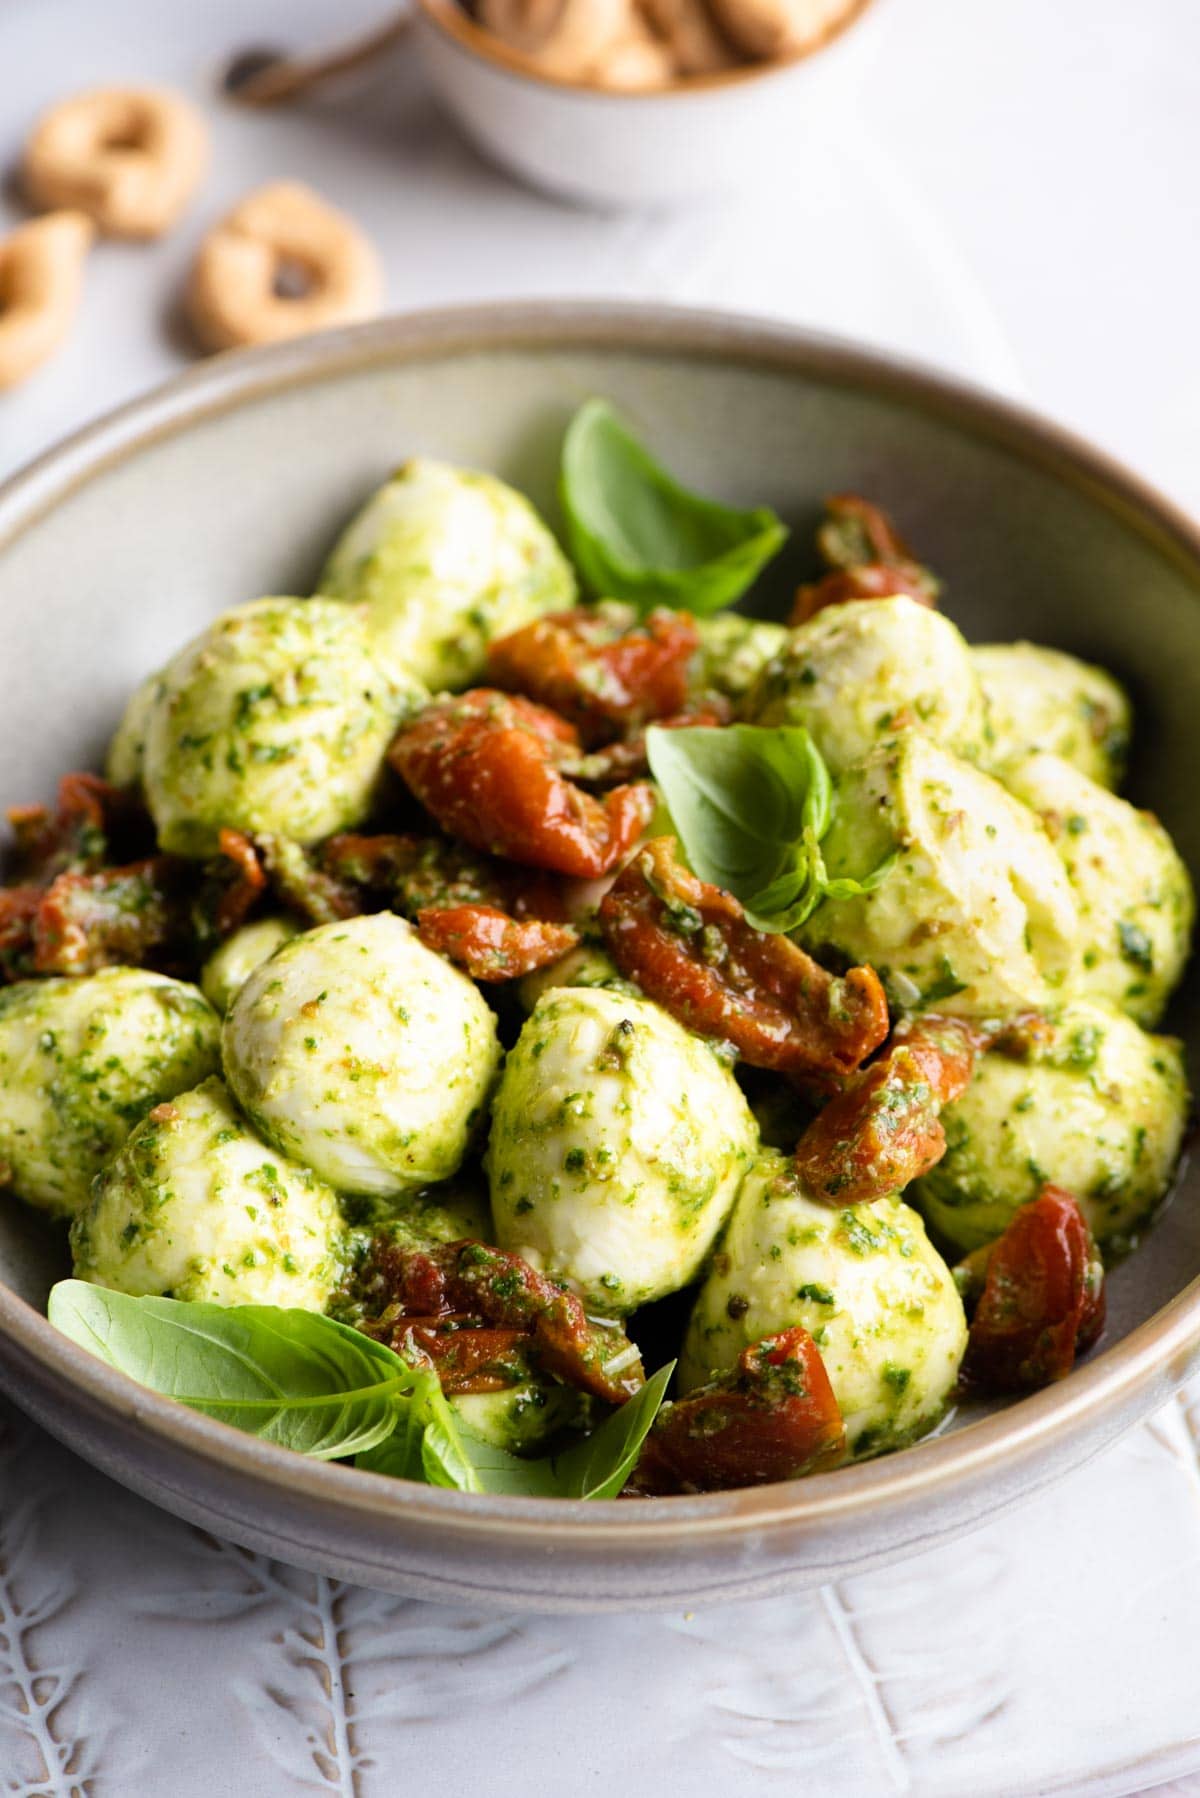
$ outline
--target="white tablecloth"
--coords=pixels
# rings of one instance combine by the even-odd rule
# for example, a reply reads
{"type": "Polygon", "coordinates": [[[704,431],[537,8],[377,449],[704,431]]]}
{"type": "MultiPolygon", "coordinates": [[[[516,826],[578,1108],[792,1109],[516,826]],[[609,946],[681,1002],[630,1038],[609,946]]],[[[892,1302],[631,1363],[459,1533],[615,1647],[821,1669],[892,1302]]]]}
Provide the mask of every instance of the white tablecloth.
{"type": "MultiPolygon", "coordinates": [[[[225,1798],[310,1792],[364,1798],[619,1791],[636,1798],[671,1790],[795,1798],[1073,1793],[1200,1792],[1196,1619],[1200,1614],[1200,1387],[1040,1501],[952,1548],[816,1595],[652,1619],[548,1619],[468,1613],[374,1595],[268,1563],[196,1533],[85,1469],[12,1413],[0,1417],[0,1789],[24,1798],[225,1798]]],[[[288,174],[308,179],[361,218],[383,250],[394,308],[513,295],[643,296],[773,313],[933,360],[1057,414],[1200,510],[1200,373],[1192,338],[1200,269],[1200,11],[1184,0],[1005,0],[877,0],[886,10],[877,56],[840,135],[780,161],[751,196],[682,213],[600,218],[527,194],[481,164],[444,123],[403,57],[346,106],[262,116],[215,110],[215,170],[188,224],[154,248],[104,245],[92,256],[84,316],[66,351],[30,385],[0,399],[0,476],[77,424],[180,367],[188,354],[175,319],[178,288],[199,228],[256,180],[288,174]]],[[[137,78],[173,81],[206,98],[224,53],[249,42],[317,43],[380,14],[367,0],[201,0],[189,7],[138,0],[0,0],[0,163],[9,164],[40,105],[84,83],[137,78]]]]}

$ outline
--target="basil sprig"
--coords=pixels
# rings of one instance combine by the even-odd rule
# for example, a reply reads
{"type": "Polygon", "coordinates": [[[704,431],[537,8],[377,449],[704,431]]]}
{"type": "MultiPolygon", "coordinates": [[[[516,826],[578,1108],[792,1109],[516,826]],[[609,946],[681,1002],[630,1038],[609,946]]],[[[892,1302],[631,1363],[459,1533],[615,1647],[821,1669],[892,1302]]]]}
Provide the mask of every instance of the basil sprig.
{"type": "Polygon", "coordinates": [[[256,1437],[320,1459],[355,1459],[357,1466],[394,1477],[465,1491],[584,1498],[614,1498],[625,1483],[665,1395],[673,1364],[662,1369],[586,1440],[559,1455],[529,1462],[486,1443],[467,1428],[443,1394],[434,1370],[411,1366],[385,1345],[318,1313],[265,1306],[224,1306],[118,1293],[75,1279],[54,1286],[48,1308],[49,1320],[69,1338],[136,1382],[256,1437]]]}
{"type": "Polygon", "coordinates": [[[649,762],[690,866],[700,878],[727,890],[740,900],[753,927],[774,934],[791,932],[807,921],[824,898],[849,899],[878,888],[897,859],[894,852],[862,880],[829,877],[821,847],[833,820],[834,792],[829,772],[808,731],[798,726],[766,727],[735,725],[717,728],[651,729],[646,733],[649,762]]]}
{"type": "Polygon", "coordinates": [[[685,489],[654,459],[607,402],[592,399],[579,410],[568,429],[563,447],[560,491],[570,550],[583,578],[597,596],[631,601],[644,611],[658,604],[707,616],[739,599],[786,540],[787,530],[772,509],[736,510],[685,489]]]}

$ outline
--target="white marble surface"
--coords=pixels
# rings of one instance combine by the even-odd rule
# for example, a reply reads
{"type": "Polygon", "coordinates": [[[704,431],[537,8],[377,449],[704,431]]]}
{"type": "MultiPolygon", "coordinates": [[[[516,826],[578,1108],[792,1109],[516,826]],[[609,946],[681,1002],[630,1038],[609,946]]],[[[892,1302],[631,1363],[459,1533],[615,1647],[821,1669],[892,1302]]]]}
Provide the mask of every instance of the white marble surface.
{"type": "MultiPolygon", "coordinates": [[[[0,1790],[21,1798],[281,1798],[297,1792],[454,1798],[463,1793],[714,1791],[730,1798],[1069,1794],[1200,1793],[1200,1729],[1195,1620],[1200,1611],[1200,1386],[1055,1492],[947,1551],[805,1598],[652,1619],[544,1619],[467,1614],[365,1593],[265,1563],[202,1537],[84,1469],[13,1414],[0,1413],[0,1790]]],[[[839,138],[786,146],[754,196],[681,214],[606,218],[575,213],[513,187],[457,141],[402,60],[347,104],[270,117],[214,110],[215,169],[192,218],[161,247],[102,246],[89,268],[86,313],[67,351],[36,380],[0,401],[0,476],[97,412],[182,366],[187,353],[174,320],[177,290],[198,230],[247,185],[278,174],[305,177],[359,215],[383,249],[394,308],[531,293],[646,296],[775,313],[931,359],[1024,399],[1080,428],[1200,510],[1200,369],[1192,336],[1200,258],[1200,12],[1186,0],[1005,0],[884,0],[886,29],[839,138]]],[[[319,41],[380,13],[368,0],[211,0],[169,7],[150,0],[0,0],[0,165],[9,166],[39,105],[86,81],[171,79],[205,98],[224,51],[249,41],[319,41]]]]}

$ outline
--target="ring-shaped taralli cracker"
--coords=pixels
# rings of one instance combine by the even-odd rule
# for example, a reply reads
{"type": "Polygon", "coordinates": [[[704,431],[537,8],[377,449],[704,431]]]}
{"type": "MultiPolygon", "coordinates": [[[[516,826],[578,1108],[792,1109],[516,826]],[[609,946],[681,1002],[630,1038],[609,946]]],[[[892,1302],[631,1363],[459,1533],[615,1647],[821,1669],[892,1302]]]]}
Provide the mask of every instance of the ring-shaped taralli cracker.
{"type": "Polygon", "coordinates": [[[63,210],[21,225],[0,242],[0,389],[16,385],[34,372],[61,344],[71,327],[81,295],[83,265],[95,232],[91,221],[80,212],[63,210]]]}
{"type": "Polygon", "coordinates": [[[45,208],[71,207],[87,213],[103,233],[117,237],[156,238],[177,222],[203,176],[208,160],[208,131],[202,116],[183,96],[163,88],[105,88],[84,91],[53,106],[40,117],[26,145],[23,161],[23,187],[34,205],[45,208]]]}
{"type": "Polygon", "coordinates": [[[206,349],[219,350],[298,336],[373,316],[380,308],[384,281],[374,248],[355,223],[303,184],[279,181],[251,192],[204,238],[191,272],[186,305],[195,332],[206,349]],[[290,273],[298,273],[308,285],[294,296],[280,290],[290,273]]]}

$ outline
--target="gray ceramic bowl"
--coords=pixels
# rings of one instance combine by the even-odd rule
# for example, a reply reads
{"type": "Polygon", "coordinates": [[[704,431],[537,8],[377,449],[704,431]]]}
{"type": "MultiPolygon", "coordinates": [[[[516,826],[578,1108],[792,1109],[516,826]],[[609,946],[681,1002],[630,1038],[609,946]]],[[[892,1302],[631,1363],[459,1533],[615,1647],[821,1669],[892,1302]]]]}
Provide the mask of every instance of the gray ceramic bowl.
{"type": "MultiPolygon", "coordinates": [[[[774,574],[778,601],[799,572],[823,493],[855,487],[896,508],[912,538],[949,581],[951,613],[973,638],[1035,637],[1101,660],[1129,680],[1139,707],[1134,793],[1160,810],[1193,868],[1200,867],[1200,812],[1193,793],[1200,756],[1200,534],[1130,476],[1045,424],[938,378],[781,327],[662,309],[541,305],[410,317],[208,364],[77,436],[0,491],[0,759],[4,803],[50,794],[59,771],[96,759],[131,686],[220,608],[264,592],[307,591],[338,524],[399,458],[420,450],[500,471],[549,508],[563,423],[582,398],[601,392],[625,409],[682,477],[735,503],[771,502],[795,525],[794,550],[774,574]]],[[[55,1334],[41,1315],[48,1286],[63,1270],[63,1246],[13,1205],[0,1205],[0,1387],[69,1446],[133,1489],[223,1536],[355,1581],[418,1594],[547,1609],[657,1607],[804,1587],[927,1547],[1048,1484],[1160,1404],[1200,1361],[1200,1213],[1196,1181],[1185,1181],[1140,1252],[1115,1272],[1104,1348],[1063,1384],[1019,1403],[961,1418],[941,1436],[890,1458],[790,1485],[690,1499],[580,1505],[462,1496],[314,1463],[261,1445],[137,1388],[55,1334]]],[[[1173,1020],[1183,1033],[1198,1027],[1193,993],[1173,1020]]]]}

